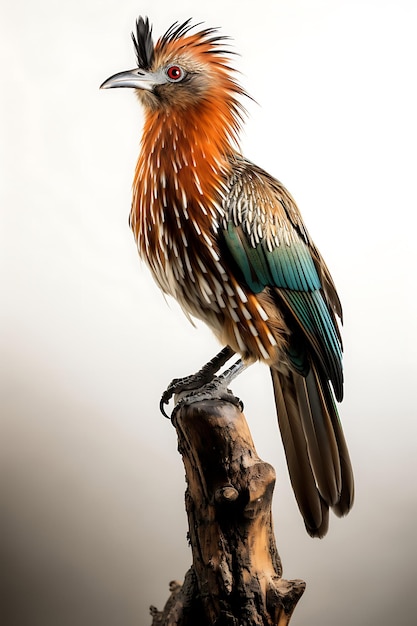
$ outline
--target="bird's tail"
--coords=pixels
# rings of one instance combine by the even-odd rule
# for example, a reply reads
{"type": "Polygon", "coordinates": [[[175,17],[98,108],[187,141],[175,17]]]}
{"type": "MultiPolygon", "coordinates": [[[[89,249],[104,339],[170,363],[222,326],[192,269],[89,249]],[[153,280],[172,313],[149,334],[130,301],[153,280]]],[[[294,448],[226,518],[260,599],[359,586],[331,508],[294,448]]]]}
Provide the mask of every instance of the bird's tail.
{"type": "Polygon", "coordinates": [[[330,386],[313,364],[306,377],[291,371],[288,375],[271,368],[279,425],[285,451],[290,478],[298,505],[304,520],[307,531],[312,537],[323,537],[328,529],[329,507],[339,516],[347,514],[353,504],[354,490],[353,474],[347,447],[330,386]]]}

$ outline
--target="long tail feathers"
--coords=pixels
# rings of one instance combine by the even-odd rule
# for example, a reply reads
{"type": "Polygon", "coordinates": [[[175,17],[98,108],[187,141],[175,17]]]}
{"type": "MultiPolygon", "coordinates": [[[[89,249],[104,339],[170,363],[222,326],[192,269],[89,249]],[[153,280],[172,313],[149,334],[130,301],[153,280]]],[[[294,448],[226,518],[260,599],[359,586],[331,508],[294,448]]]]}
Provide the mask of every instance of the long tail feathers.
{"type": "Polygon", "coordinates": [[[327,533],[328,525],[329,507],[339,516],[344,515],[349,511],[353,503],[353,476],[347,447],[329,384],[313,366],[306,378],[294,372],[287,375],[271,368],[279,425],[285,451],[290,478],[298,505],[303,517],[307,531],[311,536],[322,537],[327,533]]]}

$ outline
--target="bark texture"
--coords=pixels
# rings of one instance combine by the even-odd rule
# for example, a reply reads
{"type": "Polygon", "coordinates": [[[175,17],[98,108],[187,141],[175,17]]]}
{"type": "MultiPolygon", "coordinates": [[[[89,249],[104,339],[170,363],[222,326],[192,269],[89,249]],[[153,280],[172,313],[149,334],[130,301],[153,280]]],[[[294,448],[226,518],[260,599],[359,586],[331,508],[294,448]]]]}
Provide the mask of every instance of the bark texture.
{"type": "Polygon", "coordinates": [[[289,581],[282,579],[282,569],[273,531],[271,511],[275,474],[273,467],[258,457],[244,414],[231,403],[213,400],[206,400],[183,406],[174,414],[173,421],[178,437],[178,446],[184,462],[187,484],[185,499],[189,525],[189,538],[192,550],[193,564],[187,573],[182,586],[174,581],[170,585],[171,595],[162,612],[151,606],[152,625],[177,626],[286,626],[306,584],[300,580],[289,581]]]}

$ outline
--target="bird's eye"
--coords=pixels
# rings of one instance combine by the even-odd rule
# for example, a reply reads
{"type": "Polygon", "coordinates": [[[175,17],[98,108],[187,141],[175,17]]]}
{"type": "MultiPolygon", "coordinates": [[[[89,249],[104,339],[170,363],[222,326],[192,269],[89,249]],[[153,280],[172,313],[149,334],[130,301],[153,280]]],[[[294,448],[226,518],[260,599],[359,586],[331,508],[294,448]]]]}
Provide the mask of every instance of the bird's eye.
{"type": "Polygon", "coordinates": [[[177,81],[181,80],[184,76],[184,72],[180,67],[176,65],[172,65],[167,68],[166,73],[168,77],[171,81],[177,81]]]}

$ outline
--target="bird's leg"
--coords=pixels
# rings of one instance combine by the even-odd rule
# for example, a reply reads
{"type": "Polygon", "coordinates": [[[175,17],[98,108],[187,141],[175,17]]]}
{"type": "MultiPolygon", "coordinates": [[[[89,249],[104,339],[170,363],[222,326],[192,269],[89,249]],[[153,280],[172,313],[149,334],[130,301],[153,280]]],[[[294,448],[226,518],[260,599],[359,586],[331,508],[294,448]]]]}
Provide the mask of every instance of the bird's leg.
{"type": "Polygon", "coordinates": [[[170,399],[176,394],[183,392],[195,390],[199,389],[208,383],[213,380],[215,374],[235,353],[233,349],[227,346],[207,363],[196,373],[183,378],[173,379],[163,394],[160,403],[160,410],[165,417],[169,417],[164,410],[164,405],[169,403],[170,399]]]}
{"type": "Polygon", "coordinates": [[[225,386],[229,385],[232,381],[246,369],[249,365],[239,358],[231,367],[224,371],[221,375],[216,378],[221,380],[225,386]]]}

